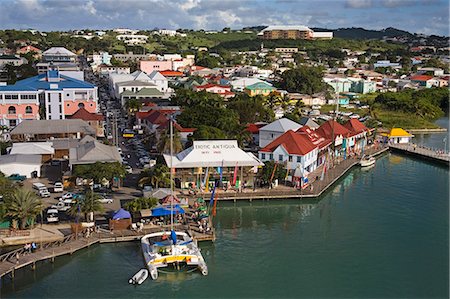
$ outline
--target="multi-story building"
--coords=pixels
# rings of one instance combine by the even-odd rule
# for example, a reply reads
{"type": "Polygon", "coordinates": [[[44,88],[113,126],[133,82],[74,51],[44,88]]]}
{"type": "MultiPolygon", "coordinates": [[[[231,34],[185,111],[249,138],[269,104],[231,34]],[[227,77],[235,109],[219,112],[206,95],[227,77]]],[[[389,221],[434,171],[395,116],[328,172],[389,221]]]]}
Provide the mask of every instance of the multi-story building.
{"type": "Polygon", "coordinates": [[[120,34],[122,35],[117,35],[116,38],[117,39],[129,45],[144,44],[147,42],[148,38],[148,36],[144,35],[140,35],[120,34]]]}
{"type": "Polygon", "coordinates": [[[299,25],[277,25],[273,26],[269,26],[258,33],[258,36],[264,39],[330,39],[334,36],[332,32],[315,32],[311,29],[305,26],[299,25]]]}
{"type": "Polygon", "coordinates": [[[77,55],[63,47],[52,47],[42,53],[42,58],[43,62],[52,62],[57,63],[61,62],[66,63],[72,62],[73,64],[76,60],[77,55]]]}
{"type": "Polygon", "coordinates": [[[97,112],[97,87],[89,83],[68,76],[62,75],[59,71],[54,70],[27,79],[21,80],[12,85],[6,85],[0,86],[0,125],[4,125],[13,127],[27,119],[39,119],[40,115],[39,111],[41,107],[41,114],[46,120],[61,119],[65,119],[65,116],[74,114],[79,108],[83,107],[89,112],[93,113],[97,112]]]}
{"type": "Polygon", "coordinates": [[[27,60],[24,58],[17,55],[0,55],[0,69],[7,65],[19,66],[25,64],[23,63],[27,63],[27,60]]]}

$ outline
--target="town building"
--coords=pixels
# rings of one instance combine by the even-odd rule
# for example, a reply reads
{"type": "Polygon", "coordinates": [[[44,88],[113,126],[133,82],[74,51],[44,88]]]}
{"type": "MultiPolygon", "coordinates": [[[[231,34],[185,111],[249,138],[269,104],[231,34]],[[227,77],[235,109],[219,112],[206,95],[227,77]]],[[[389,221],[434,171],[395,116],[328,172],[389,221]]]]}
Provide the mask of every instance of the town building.
{"type": "Polygon", "coordinates": [[[336,77],[332,78],[328,77],[324,77],[324,81],[332,87],[337,93],[352,92],[364,94],[374,92],[376,91],[376,83],[378,82],[354,78],[340,78],[336,77]]]}
{"type": "Polygon", "coordinates": [[[172,65],[172,61],[166,60],[142,60],[139,62],[139,66],[140,70],[148,74],[153,73],[151,72],[156,71],[173,70],[172,65]]]}
{"type": "Polygon", "coordinates": [[[41,106],[45,107],[43,115],[47,119],[65,119],[65,116],[74,114],[81,106],[92,113],[97,112],[97,87],[89,83],[59,74],[61,72],[52,70],[44,74],[39,75],[26,79],[18,81],[12,85],[0,86],[0,120],[0,124],[13,127],[20,123],[23,119],[39,119],[39,109],[41,106]]]}
{"type": "Polygon", "coordinates": [[[102,114],[92,113],[86,110],[85,108],[81,107],[74,114],[67,117],[69,119],[80,119],[88,123],[96,132],[96,136],[99,137],[104,137],[104,122],[105,118],[102,114]]]}
{"type": "Polygon", "coordinates": [[[46,163],[50,161],[53,157],[55,153],[55,149],[53,147],[51,142],[25,142],[21,143],[13,143],[9,155],[41,155],[41,163],[46,163]]]}
{"type": "Polygon", "coordinates": [[[258,33],[258,36],[264,39],[332,39],[333,35],[333,32],[315,32],[311,29],[305,26],[297,25],[272,25],[274,26],[269,26],[264,29],[258,33]]]}
{"type": "Polygon", "coordinates": [[[234,92],[231,92],[231,86],[212,84],[208,83],[210,84],[200,85],[195,85],[193,86],[193,90],[197,92],[202,91],[210,92],[211,93],[215,93],[223,97],[224,98],[230,98],[234,96],[234,92]]]}
{"type": "Polygon", "coordinates": [[[389,133],[384,133],[382,134],[385,143],[401,144],[410,143],[412,139],[414,136],[403,129],[401,128],[392,128],[389,133]]]}
{"type": "Polygon", "coordinates": [[[230,185],[234,174],[237,170],[237,184],[240,188],[245,186],[249,186],[253,183],[258,167],[264,165],[261,161],[251,153],[244,151],[240,149],[236,140],[211,140],[207,141],[194,141],[192,147],[172,156],[168,154],[163,155],[167,165],[176,169],[175,174],[175,179],[180,181],[180,187],[184,188],[200,186],[206,175],[209,179],[208,189],[220,178],[220,174],[216,171],[218,166],[222,168],[222,183],[225,187],[230,185]]]}
{"type": "Polygon", "coordinates": [[[149,37],[145,35],[129,34],[121,34],[116,36],[116,39],[124,42],[125,44],[130,45],[135,45],[144,44],[147,42],[148,38],[149,37]]]}
{"type": "Polygon", "coordinates": [[[88,123],[80,119],[66,119],[64,120],[31,120],[23,121],[10,132],[11,140],[15,142],[45,141],[64,138],[75,139],[80,139],[86,136],[95,136],[96,132],[88,123]]]}
{"type": "Polygon", "coordinates": [[[76,62],[77,55],[63,47],[52,47],[42,53],[42,58],[43,62],[65,63],[72,62],[72,63],[76,62]]]}
{"type": "Polygon", "coordinates": [[[269,124],[264,126],[259,129],[259,140],[258,145],[262,148],[264,147],[280,136],[284,133],[290,130],[297,131],[301,126],[301,125],[289,119],[285,118],[281,118],[269,124]]]}
{"type": "Polygon", "coordinates": [[[5,176],[9,176],[13,174],[17,174],[26,176],[28,178],[37,177],[41,177],[41,156],[37,154],[12,154],[8,155],[0,155],[0,170],[5,176]]]}
{"type": "Polygon", "coordinates": [[[69,155],[69,164],[72,168],[73,165],[92,164],[97,163],[95,162],[110,163],[117,162],[122,163],[122,159],[118,151],[117,147],[113,146],[106,145],[95,140],[88,140],[83,143],[83,140],[79,142],[78,146],[74,148],[70,148],[69,155]]]}
{"type": "Polygon", "coordinates": [[[261,95],[264,96],[268,96],[271,92],[276,91],[276,88],[264,82],[259,82],[245,87],[244,90],[244,92],[251,96],[261,95]]]}
{"type": "Polygon", "coordinates": [[[6,65],[19,66],[20,66],[27,63],[28,62],[25,58],[21,57],[18,55],[0,55],[0,69],[3,69],[6,65]]]}
{"type": "Polygon", "coordinates": [[[268,83],[265,81],[255,78],[235,78],[229,82],[232,87],[233,90],[243,92],[246,87],[252,85],[256,83],[265,83],[270,85],[272,84],[268,83]]]}

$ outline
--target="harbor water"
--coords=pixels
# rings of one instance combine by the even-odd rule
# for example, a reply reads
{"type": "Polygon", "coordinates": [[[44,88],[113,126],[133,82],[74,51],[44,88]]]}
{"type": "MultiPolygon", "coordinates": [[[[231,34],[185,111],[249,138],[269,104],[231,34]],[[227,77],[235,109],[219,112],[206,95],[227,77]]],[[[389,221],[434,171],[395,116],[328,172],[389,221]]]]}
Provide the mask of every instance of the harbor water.
{"type": "Polygon", "coordinates": [[[279,298],[283,297],[308,298],[314,297],[329,298],[343,297],[364,298],[396,298],[403,297],[448,298],[449,278],[448,241],[448,205],[449,171],[445,168],[402,156],[387,154],[378,160],[373,168],[365,170],[355,168],[328,191],[320,200],[260,201],[219,204],[216,221],[217,239],[216,243],[200,245],[209,269],[209,275],[204,277],[197,273],[170,275],[161,275],[157,281],[148,280],[137,287],[128,284],[128,279],[144,266],[139,243],[101,244],[58,259],[53,263],[40,263],[35,271],[19,271],[14,282],[3,280],[1,298],[64,298],[112,297],[127,298],[159,298],[252,297],[279,298]]]}

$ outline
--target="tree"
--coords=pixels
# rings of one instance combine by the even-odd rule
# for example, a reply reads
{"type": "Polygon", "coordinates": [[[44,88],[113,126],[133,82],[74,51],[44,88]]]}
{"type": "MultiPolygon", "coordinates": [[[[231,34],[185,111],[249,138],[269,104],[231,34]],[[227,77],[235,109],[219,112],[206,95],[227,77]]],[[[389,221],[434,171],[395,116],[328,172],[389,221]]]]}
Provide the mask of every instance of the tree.
{"type": "Polygon", "coordinates": [[[323,82],[323,73],[322,68],[314,67],[301,66],[298,68],[294,69],[283,72],[281,86],[285,89],[290,92],[297,92],[310,95],[327,90],[327,84],[323,82]]]}
{"type": "Polygon", "coordinates": [[[225,133],[221,130],[215,127],[202,125],[197,127],[197,129],[190,138],[190,139],[195,140],[217,140],[226,139],[227,137],[225,133]]]}
{"type": "Polygon", "coordinates": [[[20,228],[25,229],[29,220],[33,223],[37,215],[41,214],[43,207],[40,197],[39,199],[36,194],[31,191],[20,188],[14,191],[10,197],[5,198],[6,215],[20,222],[20,228]]]}
{"type": "Polygon", "coordinates": [[[154,198],[139,197],[125,203],[124,208],[129,211],[133,213],[139,212],[140,211],[144,209],[150,209],[154,207],[158,204],[158,199],[154,198]]]}
{"type": "MultiPolygon", "coordinates": [[[[165,132],[161,134],[157,144],[157,149],[160,153],[164,153],[166,154],[170,153],[170,140],[171,142],[170,133],[170,128],[168,128],[165,132]]],[[[173,134],[172,142],[173,146],[173,152],[174,154],[178,153],[183,150],[183,146],[181,142],[181,137],[178,131],[174,129],[173,134]]]]}
{"type": "Polygon", "coordinates": [[[242,125],[263,121],[264,122],[272,122],[274,118],[274,113],[270,105],[271,101],[265,99],[260,95],[252,97],[244,93],[240,93],[228,101],[227,107],[235,111],[239,117],[239,123],[242,125]],[[268,101],[269,105],[265,105],[268,101]]]}
{"type": "Polygon", "coordinates": [[[141,174],[139,181],[139,185],[143,186],[144,185],[149,184],[153,187],[155,188],[166,187],[170,186],[170,170],[168,166],[161,164],[156,164],[153,168],[146,170],[144,170],[141,174]]]}
{"type": "Polygon", "coordinates": [[[94,180],[95,183],[101,183],[102,179],[106,179],[111,182],[115,178],[121,178],[125,176],[126,172],[125,168],[121,163],[117,162],[107,163],[97,162],[93,164],[77,165],[74,168],[73,175],[77,177],[94,180]]]}
{"type": "Polygon", "coordinates": [[[286,174],[287,172],[285,168],[284,164],[277,163],[273,161],[269,161],[265,162],[261,172],[260,177],[261,181],[265,184],[270,184],[271,179],[273,180],[277,179],[281,181],[285,180],[286,174]],[[276,166],[275,173],[274,171],[275,165],[276,166]],[[273,174],[273,178],[272,179],[272,174],[273,174]]]}
{"type": "Polygon", "coordinates": [[[142,105],[140,101],[138,99],[132,98],[133,99],[128,99],[125,104],[125,106],[129,113],[133,114],[138,111],[141,107],[142,105]]]}
{"type": "Polygon", "coordinates": [[[76,203],[69,209],[69,214],[73,216],[78,217],[81,212],[84,216],[85,221],[94,221],[93,217],[88,218],[88,214],[92,214],[96,212],[103,212],[103,206],[99,200],[100,196],[89,189],[84,195],[80,196],[76,199],[76,203]]]}

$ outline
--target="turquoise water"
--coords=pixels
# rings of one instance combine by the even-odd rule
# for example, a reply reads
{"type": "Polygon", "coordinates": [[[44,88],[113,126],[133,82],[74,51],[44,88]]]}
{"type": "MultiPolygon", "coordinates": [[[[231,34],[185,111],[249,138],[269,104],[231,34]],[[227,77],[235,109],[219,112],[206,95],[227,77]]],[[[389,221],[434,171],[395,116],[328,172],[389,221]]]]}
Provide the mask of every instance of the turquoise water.
{"type": "MultiPolygon", "coordinates": [[[[425,134],[414,134],[415,136],[413,142],[418,144],[423,145],[437,149],[445,149],[449,151],[450,144],[449,131],[441,133],[425,134]],[[446,141],[443,140],[446,139],[446,141]]],[[[449,118],[445,117],[437,120],[435,123],[439,126],[443,128],[449,129],[449,118]]]]}
{"type": "Polygon", "coordinates": [[[354,169],[319,200],[261,201],[219,204],[216,222],[218,238],[214,244],[200,245],[209,268],[209,275],[205,277],[198,274],[163,275],[156,281],[147,280],[143,285],[136,287],[129,285],[127,280],[144,265],[138,243],[103,244],[57,260],[55,264],[47,263],[38,265],[37,272],[21,271],[13,283],[4,281],[0,297],[9,298],[38,297],[42,298],[57,297],[73,298],[102,297],[141,298],[203,298],[207,297],[324,298],[350,297],[355,298],[448,298],[449,281],[448,254],[449,171],[445,168],[396,155],[385,155],[378,160],[374,168],[368,170],[354,169]]]}

